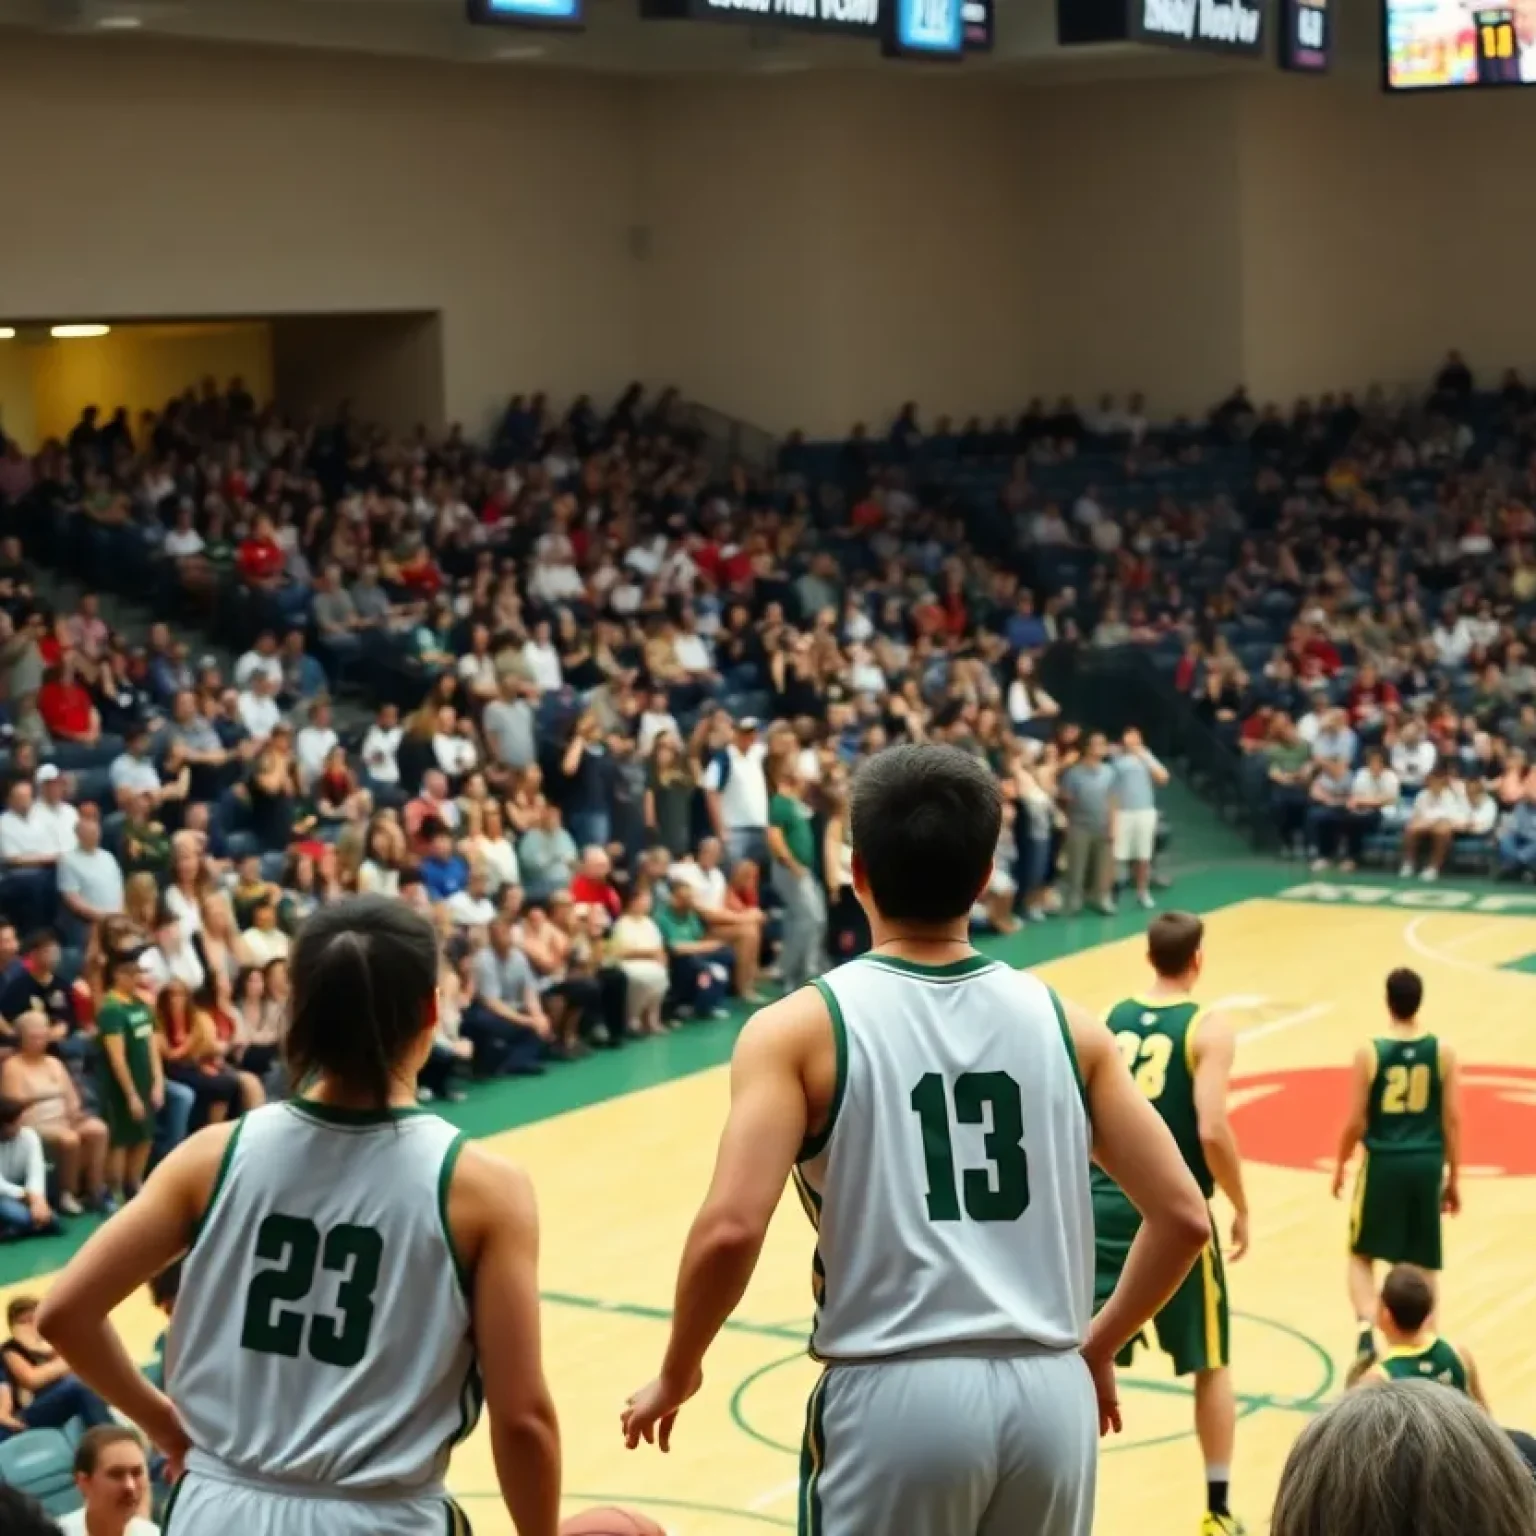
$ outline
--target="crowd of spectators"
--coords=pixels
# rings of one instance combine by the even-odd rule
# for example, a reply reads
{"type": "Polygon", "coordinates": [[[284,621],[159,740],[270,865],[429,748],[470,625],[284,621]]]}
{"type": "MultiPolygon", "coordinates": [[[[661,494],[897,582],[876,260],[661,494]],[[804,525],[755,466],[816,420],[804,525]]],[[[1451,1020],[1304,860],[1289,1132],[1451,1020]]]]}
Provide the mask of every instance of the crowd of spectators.
{"type": "MultiPolygon", "coordinates": [[[[1002,933],[1089,905],[1111,912],[1120,876],[1150,906],[1161,766],[1133,729],[1113,744],[1063,719],[1036,666],[1062,628],[1011,561],[969,550],[957,520],[851,447],[845,487],[710,468],[671,397],[628,392],[605,417],[581,400],[557,418],[540,398],[512,400],[492,444],[295,425],[257,405],[239,382],[207,385],[136,423],[87,411],[67,442],[0,454],[0,719],[6,737],[0,949],[0,1233],[23,1234],[132,1192],[154,1147],[285,1091],[279,1061],[290,938],[314,906],[351,890],[394,894],[432,913],[444,936],[439,1048],[423,1076],[428,1096],[458,1098],[468,1077],[522,1076],[792,988],[869,943],[852,884],[847,788],[858,761],[894,739],[946,741],[986,758],[999,776],[1009,809],[993,882],[977,899],[976,923],[1002,933]],[[104,621],[98,587],[152,596],[161,615],[138,645],[104,621]],[[43,600],[39,563],[91,584],[67,612],[43,600]],[[207,652],[207,634],[234,642],[228,668],[207,652]]],[[[906,414],[886,445],[896,453],[916,422],[906,414]]]]}

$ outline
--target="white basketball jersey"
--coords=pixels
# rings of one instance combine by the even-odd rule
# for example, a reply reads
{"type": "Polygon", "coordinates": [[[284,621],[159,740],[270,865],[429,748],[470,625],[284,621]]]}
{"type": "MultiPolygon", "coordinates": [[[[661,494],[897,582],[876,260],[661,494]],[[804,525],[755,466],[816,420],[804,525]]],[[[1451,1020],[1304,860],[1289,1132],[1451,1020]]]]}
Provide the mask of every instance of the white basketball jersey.
{"type": "Polygon", "coordinates": [[[204,1467],[220,1462],[234,1473],[346,1497],[350,1491],[397,1498],[430,1491],[441,1481],[452,1445],[473,1427],[482,1401],[467,1301],[446,1224],[447,1191],[463,1136],[434,1114],[410,1110],[358,1113],[293,1099],[245,1114],[231,1138],[210,1203],[187,1257],[166,1350],[166,1384],[204,1467]]]}
{"type": "Polygon", "coordinates": [[[1089,1187],[1090,1125],[1070,1034],[1056,997],[1040,980],[976,955],[944,967],[867,954],[817,981],[832,1015],[840,1070],[829,1129],[804,1149],[795,1180],[817,1233],[812,1283],[818,1310],[810,1348],[818,1359],[843,1361],[1020,1344],[1064,1350],[1080,1346],[1090,1317],[1093,1289],[1093,1224],[1089,1187]]]}

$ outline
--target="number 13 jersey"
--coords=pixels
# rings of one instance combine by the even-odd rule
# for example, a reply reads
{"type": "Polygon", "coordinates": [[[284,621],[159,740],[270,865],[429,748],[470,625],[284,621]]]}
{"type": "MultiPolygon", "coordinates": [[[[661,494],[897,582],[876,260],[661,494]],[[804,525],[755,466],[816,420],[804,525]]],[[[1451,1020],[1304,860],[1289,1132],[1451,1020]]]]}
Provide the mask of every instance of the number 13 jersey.
{"type": "Polygon", "coordinates": [[[910,1356],[1079,1347],[1088,1325],[1093,1293],[1093,1228],[1089,1189],[1090,1125],[1072,1038],[1056,995],[1036,978],[975,955],[941,967],[871,954],[837,968],[816,983],[830,1012],[836,1045],[837,1081],[827,1126],[802,1148],[794,1180],[817,1235],[812,1280],[817,1311],[810,1350],[819,1361],[842,1362],[910,1356]]]}
{"type": "Polygon", "coordinates": [[[446,1223],[447,1196],[462,1136],[434,1114],[406,1109],[368,1113],[294,1100],[248,1112],[232,1135],[210,1201],[187,1257],[166,1351],[166,1385],[193,1442],[192,1470],[252,1477],[280,1487],[312,1487],[330,1497],[409,1498],[439,1490],[451,1447],[473,1427],[482,1401],[467,1300],[446,1223]]]}

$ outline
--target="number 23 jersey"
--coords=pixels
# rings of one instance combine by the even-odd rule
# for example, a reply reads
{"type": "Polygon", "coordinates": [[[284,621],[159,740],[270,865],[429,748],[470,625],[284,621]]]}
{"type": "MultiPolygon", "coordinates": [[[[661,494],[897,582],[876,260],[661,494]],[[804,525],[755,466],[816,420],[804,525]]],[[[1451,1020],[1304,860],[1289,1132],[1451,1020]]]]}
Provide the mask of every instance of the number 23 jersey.
{"type": "Polygon", "coordinates": [[[186,1258],[166,1351],[166,1385],[197,1451],[237,1472],[344,1497],[350,1491],[392,1498],[430,1491],[441,1481],[452,1445],[473,1427],[482,1401],[467,1301],[446,1223],[447,1195],[462,1136],[434,1114],[406,1109],[370,1113],[293,1100],[246,1113],[233,1132],[210,1202],[186,1258]]]}
{"type": "Polygon", "coordinates": [[[817,1235],[812,1281],[817,1310],[810,1350],[821,1361],[845,1361],[1028,1347],[1065,1351],[1080,1346],[1089,1320],[1093,1290],[1093,1229],[1088,1174],[1091,1134],[1082,1082],[1069,1030],[1056,995],[1036,978],[976,955],[938,967],[870,954],[837,968],[816,983],[831,1014],[837,1054],[837,1082],[827,1127],[802,1148],[794,1180],[817,1235]]]}

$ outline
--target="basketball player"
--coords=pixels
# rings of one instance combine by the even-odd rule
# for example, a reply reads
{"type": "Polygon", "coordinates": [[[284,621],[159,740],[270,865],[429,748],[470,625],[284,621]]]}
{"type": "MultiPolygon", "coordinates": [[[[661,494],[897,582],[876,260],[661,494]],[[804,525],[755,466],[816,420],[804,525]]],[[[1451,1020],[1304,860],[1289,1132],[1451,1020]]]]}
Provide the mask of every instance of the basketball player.
{"type": "Polygon", "coordinates": [[[1472,1355],[1436,1334],[1432,1325],[1436,1297],[1428,1275],[1409,1264],[1395,1265],[1384,1278],[1375,1321],[1388,1347],[1379,1362],[1355,1365],[1346,1384],[1394,1379],[1431,1380],[1467,1393],[1485,1409],[1489,1408],[1472,1355]]]}
{"type": "Polygon", "coordinates": [[[1459,1212],[1460,1108],[1458,1063],[1451,1048],[1423,1029],[1418,1017],[1423,997],[1423,981],[1413,970],[1398,967],[1386,979],[1387,1033],[1359,1049],[1354,1057],[1351,1112],[1341,1137],[1332,1184],[1334,1198],[1342,1195],[1348,1163],[1358,1144],[1364,1146],[1353,1198],[1348,1287],[1357,1322],[1356,1366],[1364,1368],[1376,1358],[1373,1324],[1377,1301],[1375,1263],[1411,1264],[1434,1278],[1442,1267],[1441,1215],[1459,1212]]]}
{"type": "Polygon", "coordinates": [[[451,1448],[477,1421],[483,1383],[498,1477],[518,1536],[556,1536],[560,1473],[559,1430],[540,1361],[535,1200],[526,1175],[466,1144],[458,1131],[416,1105],[416,1073],[431,1051],[436,1024],[437,944],[431,923],[404,904],[368,895],[321,908],[302,927],[292,955],[292,1014],[284,1048],[300,1096],[201,1131],[171,1154],[136,1199],[89,1239],[46,1298],[39,1326],[76,1372],[152,1438],[182,1478],[165,1521],[170,1536],[407,1536],[469,1530],[442,1483],[451,1448]],[[108,1317],[115,1305],[186,1252],[167,1349],[164,1394],[138,1373],[108,1317]]]}
{"type": "Polygon", "coordinates": [[[801,1465],[800,1529],[804,1536],[966,1536],[1088,1536],[1092,1523],[1097,1431],[1120,1429],[1112,1358],[1181,1281],[1209,1235],[1208,1211],[1168,1132],[1135,1088],[1106,1029],[1037,979],[978,955],[968,940],[969,910],[988,882],[1002,819],[999,786],[983,764],[952,747],[900,746],[875,755],[854,779],[851,808],[853,889],[871,919],[873,950],[757,1013],[740,1035],[732,1066],[732,1103],[711,1188],[682,1254],[671,1337],[659,1378],[631,1397],[621,1419],[628,1445],[655,1438],[667,1451],[677,1411],[699,1389],[704,1353],[744,1293],[790,1171],[815,1230],[813,1355],[827,1367],[810,1397],[801,1465]],[[1090,1326],[1093,1252],[1089,1151],[1116,1174],[1145,1218],[1119,1288],[1090,1326]]]}
{"type": "MultiPolygon", "coordinates": [[[[1146,992],[1116,1004],[1105,1023],[1137,1087],[1165,1123],[1206,1200],[1218,1186],[1232,1206],[1231,1257],[1239,1260],[1248,1246],[1248,1209],[1239,1154],[1227,1115],[1227,1089],[1235,1051],[1234,1032],[1227,1018],[1203,1010],[1193,997],[1203,964],[1203,924],[1196,915],[1169,911],[1150,922],[1146,942],[1155,980],[1146,992]]],[[[1235,1440],[1236,1406],[1229,1364],[1229,1307],[1221,1250],[1212,1235],[1188,1276],[1155,1316],[1156,1339],[1179,1377],[1194,1375],[1194,1422],[1204,1461],[1207,1497],[1201,1536],[1230,1536],[1244,1529],[1229,1510],[1230,1480],[1235,1440]]],[[[1115,1289],[1142,1218],[1110,1173],[1096,1167],[1091,1174],[1096,1238],[1096,1304],[1104,1305],[1115,1289]]],[[[1133,1339],[1116,1363],[1129,1364],[1137,1342],[1133,1339]]]]}

